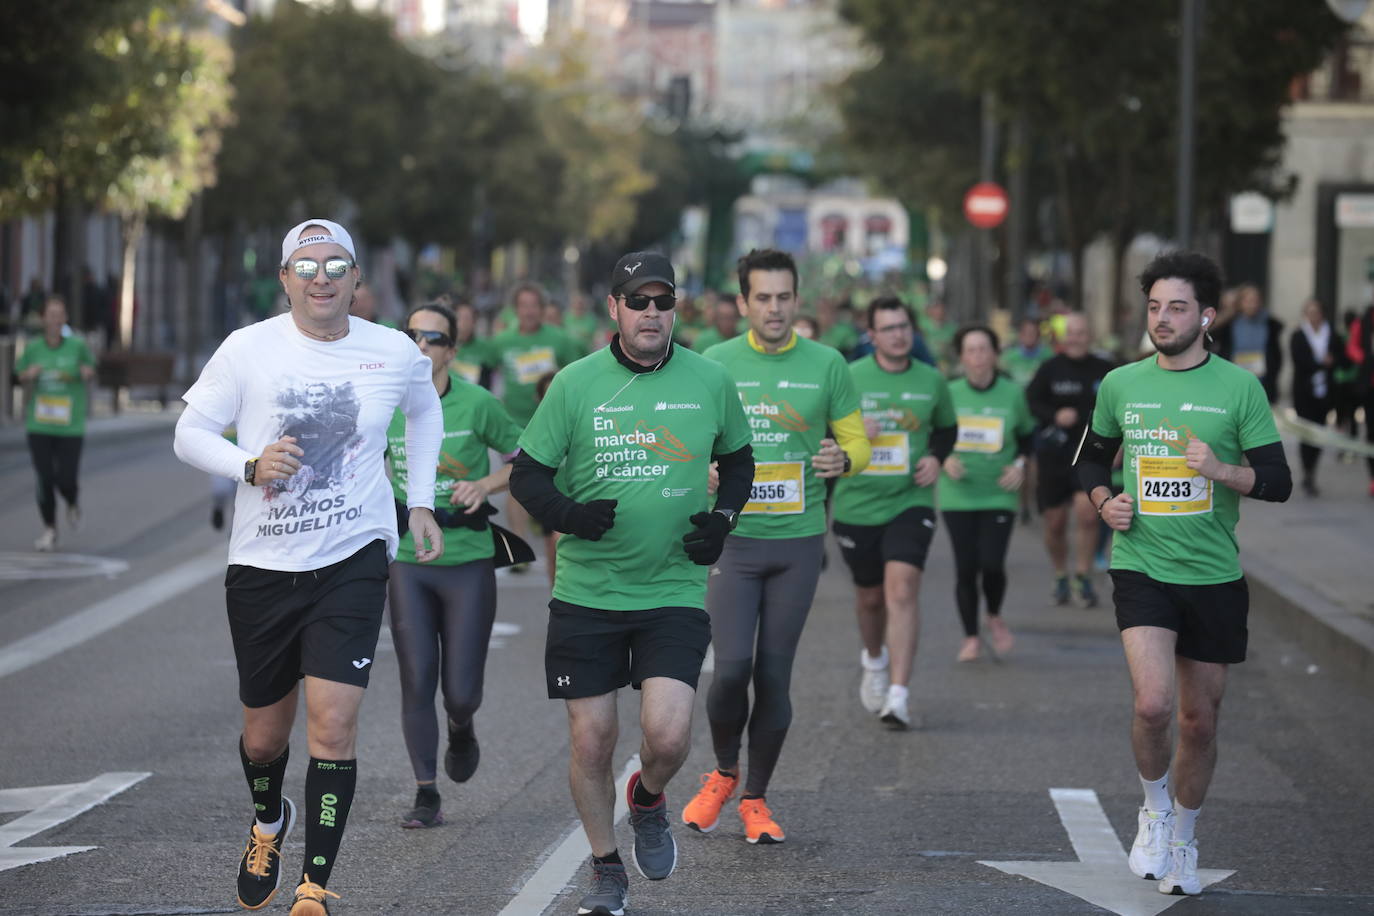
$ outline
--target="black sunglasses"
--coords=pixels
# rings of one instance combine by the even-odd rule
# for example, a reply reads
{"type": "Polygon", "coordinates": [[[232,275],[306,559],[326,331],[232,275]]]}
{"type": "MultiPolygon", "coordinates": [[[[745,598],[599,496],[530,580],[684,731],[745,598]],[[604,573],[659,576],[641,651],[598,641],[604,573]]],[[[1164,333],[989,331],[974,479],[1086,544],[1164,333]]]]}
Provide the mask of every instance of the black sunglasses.
{"type": "MultiPolygon", "coordinates": [[[[325,258],[323,266],[326,277],[334,280],[341,279],[354,264],[353,260],[337,257],[325,258]]],[[[316,277],[320,269],[320,262],[311,258],[303,258],[293,262],[293,269],[296,276],[301,279],[311,280],[316,277]]]]}
{"type": "Polygon", "coordinates": [[[442,332],[430,330],[408,329],[406,333],[418,344],[422,341],[432,346],[443,348],[453,347],[453,340],[449,335],[442,332]]]}
{"type": "Polygon", "coordinates": [[[674,294],[663,294],[656,296],[650,296],[637,294],[619,296],[627,307],[635,311],[644,311],[652,303],[659,312],[666,312],[672,310],[675,306],[677,301],[674,294]]]}

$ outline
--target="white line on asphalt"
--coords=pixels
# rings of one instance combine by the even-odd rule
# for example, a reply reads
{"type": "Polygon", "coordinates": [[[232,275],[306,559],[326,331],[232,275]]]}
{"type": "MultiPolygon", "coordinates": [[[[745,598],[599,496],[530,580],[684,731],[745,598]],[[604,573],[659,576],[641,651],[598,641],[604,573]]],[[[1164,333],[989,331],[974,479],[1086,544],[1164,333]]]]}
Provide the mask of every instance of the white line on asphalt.
{"type": "MultiPolygon", "coordinates": [[[[44,787],[51,792],[47,800],[24,815],[0,826],[0,871],[98,848],[93,846],[47,847],[24,847],[14,848],[16,844],[74,818],[147,778],[152,773],[144,772],[108,772],[84,783],[44,787]]],[[[8,790],[18,794],[35,790],[8,790]]]]}
{"type": "Polygon", "coordinates": [[[1127,857],[1119,840],[1109,822],[1095,792],[1089,789],[1051,788],[1049,792],[1073,847],[1081,862],[1125,867],[1127,857]]]}
{"type": "Polygon", "coordinates": [[[126,590],[96,603],[60,621],[0,649],[0,677],[18,672],[104,633],[164,602],[198,585],[226,568],[226,552],[223,544],[126,590]]]}
{"type": "MultiPolygon", "coordinates": [[[[580,824],[575,824],[562,841],[526,882],[517,895],[497,916],[527,916],[543,913],[566,888],[585,859],[592,853],[580,824]]],[[[616,784],[616,801],[614,823],[618,823],[627,816],[626,789],[629,779],[640,767],[640,758],[636,753],[627,762],[616,784]]]]}

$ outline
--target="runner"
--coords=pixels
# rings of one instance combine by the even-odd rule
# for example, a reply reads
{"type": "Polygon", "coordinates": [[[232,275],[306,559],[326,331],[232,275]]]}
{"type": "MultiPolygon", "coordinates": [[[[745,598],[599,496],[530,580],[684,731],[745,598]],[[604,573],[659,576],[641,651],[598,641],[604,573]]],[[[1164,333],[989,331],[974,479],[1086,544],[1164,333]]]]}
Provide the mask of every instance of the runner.
{"type": "Polygon", "coordinates": [[[979,584],[985,600],[993,650],[1000,656],[1010,651],[1015,642],[1000,613],[1007,586],[1005,562],[1018,503],[1017,492],[1024,480],[1025,458],[1031,447],[1034,425],[1020,387],[997,373],[998,338],[989,327],[974,325],[960,329],[952,342],[963,370],[963,377],[950,383],[950,393],[958,418],[958,431],[953,453],[944,460],[938,491],[939,502],[956,560],[956,602],[965,634],[957,659],[962,663],[976,660],[981,652],[978,636],[979,584]]]}
{"type": "Polygon", "coordinates": [[[347,314],[359,276],[353,242],[342,225],[314,218],[291,229],[283,239],[280,281],[289,301],[289,312],[236,331],[221,345],[184,398],[188,405],[177,425],[174,450],[182,460],[209,473],[244,480],[236,499],[226,578],[227,602],[244,715],[240,758],[256,812],[238,869],[238,902],[247,909],[261,909],[274,897],[281,879],[281,849],[297,818],[296,807],[282,793],[290,736],[303,677],[310,758],[306,776],[304,865],[291,916],[327,916],[330,878],[352,802],[357,778],[356,739],[358,710],[369,678],[386,596],[387,566],[398,550],[396,515],[382,466],[387,427],[397,406],[407,414],[406,452],[412,458],[408,519],[418,561],[429,562],[443,555],[442,533],[432,513],[441,416],[428,361],[405,335],[347,314]],[[229,425],[237,427],[238,445],[221,436],[229,425]]]}
{"type": "Polygon", "coordinates": [[[478,336],[477,329],[477,311],[470,301],[461,298],[453,305],[457,335],[454,340],[454,355],[450,368],[464,380],[490,390],[492,383],[492,371],[497,359],[492,354],[489,341],[478,336]]]}
{"type": "Polygon", "coordinates": [[[1092,609],[1099,603],[1091,577],[1099,539],[1099,519],[1095,507],[1081,488],[1073,468],[1074,453],[1091,416],[1098,386],[1113,365],[1090,352],[1092,340],[1088,321],[1081,312],[1066,316],[1061,352],[1041,365],[1026,390],[1029,408],[1040,426],[1035,438],[1035,463],[1037,470],[1036,503],[1044,521],[1044,541],[1055,575],[1053,599],[1058,606],[1069,603],[1071,595],[1068,566],[1069,545],[1068,540],[1069,515],[1073,516],[1077,533],[1074,555],[1074,583],[1081,606],[1092,609]]]}
{"type": "Polygon", "coordinates": [[[82,338],[62,333],[68,319],[64,300],[50,296],[44,303],[41,315],[43,338],[29,342],[15,366],[18,377],[28,390],[25,424],[29,450],[37,478],[37,500],[44,529],[33,545],[40,552],[53,551],[57,542],[56,493],[66,501],[68,526],[74,530],[79,527],[81,516],[78,501],[78,474],[88,408],[88,388],[95,375],[95,360],[82,338]]]}
{"type": "MultiPolygon", "coordinates": [[[[514,421],[523,426],[527,426],[536,408],[536,387],[539,379],[548,372],[555,372],[580,357],[577,346],[560,329],[544,324],[545,293],[538,285],[527,283],[516,287],[513,297],[515,324],[489,340],[490,356],[499,368],[502,401],[514,421]]],[[[507,498],[506,513],[512,531],[519,537],[529,541],[529,519],[524,507],[514,498],[507,498]]],[[[524,572],[528,567],[522,564],[511,568],[511,572],[524,572]]]]}
{"type": "Polygon", "coordinates": [[[1278,381],[1283,364],[1282,323],[1272,317],[1264,306],[1261,292],[1258,286],[1252,283],[1240,285],[1235,291],[1236,315],[1214,334],[1221,358],[1229,360],[1255,374],[1261,382],[1269,402],[1274,403],[1278,396],[1278,381]]]}
{"type": "Polygon", "coordinates": [[[1217,761],[1216,728],[1228,667],[1246,659],[1248,592],[1238,561],[1235,533],[1241,496],[1284,502],[1292,491],[1291,477],[1263,387],[1253,372],[1206,353],[1203,333],[1214,320],[1222,282],[1219,267],[1202,254],[1172,251],[1152,260],[1140,278],[1147,298],[1147,329],[1159,354],[1111,371],[1102,383],[1077,463],[1082,485],[1114,532],[1111,571],[1117,617],[1133,687],[1132,745],[1145,797],[1128,865],[1137,876],[1159,880],[1158,890],[1167,894],[1200,894],[1194,827],[1217,761]],[[1124,442],[1126,491],[1114,497],[1108,485],[1111,461],[1124,442]],[[1172,749],[1170,726],[1176,704],[1179,718],[1178,749],[1172,749]]]}
{"type": "MultiPolygon", "coordinates": [[[[436,776],[438,728],[434,704],[435,688],[442,687],[448,737],[444,770],[454,782],[466,782],[475,772],[481,755],[472,720],[481,703],[488,645],[496,610],[494,547],[488,523],[489,496],[508,487],[510,465],[490,472],[488,448],[513,457],[521,431],[495,397],[476,385],[466,382],[450,369],[458,327],[454,313],[440,304],[428,304],[411,312],[406,329],[432,364],[432,378],[443,412],[443,438],[436,475],[436,516],[443,530],[444,556],[431,564],[418,564],[411,543],[402,541],[388,583],[391,631],[399,664],[402,692],[402,727],[417,785],[415,804],[400,822],[406,828],[433,827],[443,822],[436,776]]],[[[404,517],[407,474],[405,416],[397,410],[387,431],[392,486],[400,519],[404,517]]]]}
{"type": "Polygon", "coordinates": [[[916,319],[911,309],[895,297],[879,297],[869,304],[866,321],[876,351],[848,367],[858,392],[872,448],[870,464],[859,476],[840,480],[835,489],[833,530],[856,587],[856,611],[862,643],[860,700],[890,728],[905,729],[916,720],[909,710],[909,688],[919,635],[918,596],[925,559],[935,530],[934,489],[942,462],[954,445],[957,423],[946,382],[936,369],[910,357],[916,319]]]}
{"type": "Polygon", "coordinates": [[[739,309],[751,325],[749,333],[714,347],[704,354],[729,369],[753,431],[756,466],[751,496],[737,531],[708,580],[707,606],[711,619],[716,668],[706,705],[717,764],[683,814],[685,824],[705,833],[717,827],[721,808],[738,786],[742,736],[749,730],[748,772],[739,811],[749,843],[779,843],[785,839],[764,798],[791,721],[790,682],[795,653],[813,598],[821,568],[825,527],[825,479],[861,472],[871,456],[856,392],[841,354],[823,344],[799,338],[792,326],[798,310],[796,266],[789,254],[773,250],[754,250],[739,260],[739,309]],[[826,437],[826,425],[833,426],[837,441],[826,437]]]}
{"type": "Polygon", "coordinates": [[[712,324],[696,335],[692,345],[695,352],[702,353],[719,343],[732,339],[739,335],[739,326],[742,320],[737,304],[728,298],[719,298],[707,313],[712,324]]]}
{"type": "Polygon", "coordinates": [[[1000,363],[1002,368],[1013,381],[1024,390],[1027,388],[1041,366],[1055,355],[1054,351],[1042,341],[1040,322],[1038,318],[1026,314],[1018,324],[1016,346],[1009,348],[1001,354],[1000,363]]]}
{"type": "Polygon", "coordinates": [[[608,311],[619,332],[609,345],[561,371],[555,378],[522,438],[511,481],[513,492],[543,526],[561,532],[545,659],[548,696],[566,700],[571,738],[570,780],[573,798],[593,854],[593,887],[578,909],[579,914],[623,914],[629,880],[615,841],[612,760],[617,738],[617,691],[628,683],[641,691],[641,769],[630,778],[627,795],[635,838],[632,859],[645,879],[666,879],[677,863],[677,849],[669,827],[664,789],[687,755],[696,685],[710,637],[710,622],[704,610],[706,567],[716,561],[748,495],[753,472],[749,427],[727,374],[716,364],[670,342],[676,298],[673,266],[659,253],[635,252],[620,258],[612,274],[608,311]],[[720,483],[713,511],[707,511],[708,470],[713,457],[718,462],[720,483]]]}

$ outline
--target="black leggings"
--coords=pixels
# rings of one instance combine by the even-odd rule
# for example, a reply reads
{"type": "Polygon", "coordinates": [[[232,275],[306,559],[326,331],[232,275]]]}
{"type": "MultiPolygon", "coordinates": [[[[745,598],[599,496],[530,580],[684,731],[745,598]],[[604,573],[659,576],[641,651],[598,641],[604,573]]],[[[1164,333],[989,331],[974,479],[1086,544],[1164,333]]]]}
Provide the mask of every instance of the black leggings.
{"type": "Polygon", "coordinates": [[[724,552],[707,580],[707,603],[715,652],[715,671],[705,704],[719,769],[734,770],[738,767],[743,734],[748,726],[749,742],[745,795],[765,795],[792,720],[790,685],[794,658],[816,590],[824,547],[824,535],[784,539],[760,539],[732,536],[727,540],[724,552]],[[752,709],[749,691],[753,687],[752,709]]]}
{"type": "Polygon", "coordinates": [[[956,573],[956,603],[966,636],[976,636],[978,632],[978,581],[980,577],[989,616],[998,616],[1007,585],[1005,560],[1013,528],[1014,513],[1006,510],[943,511],[944,525],[949,534],[955,557],[956,573]]]}
{"type": "Polygon", "coordinates": [[[27,439],[32,461],[37,477],[37,501],[43,522],[48,528],[56,525],[56,501],[55,490],[59,492],[67,503],[72,506],[77,505],[78,489],[77,481],[83,438],[79,436],[61,436],[46,434],[28,433],[27,439]]]}
{"type": "MultiPolygon", "coordinates": [[[[1330,399],[1294,401],[1295,412],[1300,418],[1325,427],[1330,406],[1330,399]]],[[[1304,478],[1310,480],[1313,476],[1322,451],[1320,447],[1301,441],[1299,449],[1304,478]]]]}
{"type": "Polygon", "coordinates": [[[496,592],[493,560],[486,559],[455,566],[433,566],[399,562],[392,564],[388,587],[391,631],[399,665],[402,694],[402,720],[403,732],[417,782],[432,782],[436,777],[439,730],[434,704],[435,688],[441,686],[445,709],[452,726],[468,728],[482,700],[485,663],[495,614],[496,592]]]}

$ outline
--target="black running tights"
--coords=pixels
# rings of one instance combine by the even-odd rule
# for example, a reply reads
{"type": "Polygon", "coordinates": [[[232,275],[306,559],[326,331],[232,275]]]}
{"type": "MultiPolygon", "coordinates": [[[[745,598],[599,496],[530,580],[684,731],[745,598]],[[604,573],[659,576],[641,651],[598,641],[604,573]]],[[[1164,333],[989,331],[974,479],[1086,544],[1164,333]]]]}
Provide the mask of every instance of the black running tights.
{"type": "Polygon", "coordinates": [[[1014,513],[1004,510],[943,511],[944,524],[952,543],[956,569],[956,603],[966,637],[978,635],[979,578],[990,617],[998,615],[1007,587],[1005,560],[1014,524],[1014,513]]]}
{"type": "Polygon", "coordinates": [[[56,492],[60,492],[64,500],[70,505],[77,505],[78,489],[77,479],[83,440],[81,436],[61,436],[46,434],[28,433],[27,440],[37,479],[37,500],[42,520],[46,526],[53,527],[56,523],[56,492]]]}

